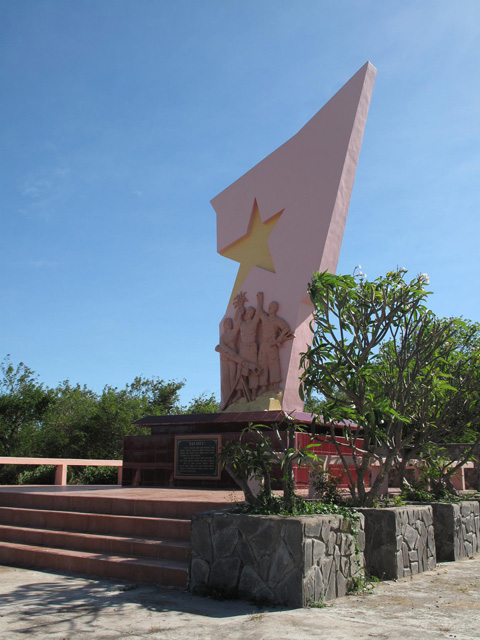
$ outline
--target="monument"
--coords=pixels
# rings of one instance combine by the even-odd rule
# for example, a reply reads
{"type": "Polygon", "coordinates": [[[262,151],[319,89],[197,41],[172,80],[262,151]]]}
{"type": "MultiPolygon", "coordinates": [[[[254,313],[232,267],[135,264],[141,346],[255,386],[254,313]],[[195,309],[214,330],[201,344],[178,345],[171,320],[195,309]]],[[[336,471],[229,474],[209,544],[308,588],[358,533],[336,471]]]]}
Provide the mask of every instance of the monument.
{"type": "Polygon", "coordinates": [[[240,266],[221,321],[219,343],[215,348],[220,356],[222,413],[184,416],[146,416],[134,424],[151,428],[151,435],[126,437],[124,441],[123,485],[158,486],[232,486],[232,481],[224,470],[220,475],[216,454],[226,441],[238,438],[241,431],[252,421],[269,425],[281,422],[288,414],[309,425],[313,417],[304,413],[299,393],[299,361],[312,336],[309,325],[312,317],[312,309],[306,287],[315,271],[336,270],[376,70],[368,61],[300,131],[212,200],[217,216],[218,251],[223,256],[239,262],[240,266]]]}
{"type": "Polygon", "coordinates": [[[221,356],[222,408],[228,411],[238,411],[282,409],[288,412],[302,410],[303,406],[298,393],[299,360],[311,338],[309,326],[312,310],[306,287],[314,272],[326,270],[335,273],[376,70],[368,61],[300,131],[212,200],[217,216],[218,253],[241,264],[220,327],[219,349],[221,356]],[[247,301],[252,305],[259,292],[270,309],[274,304],[282,319],[263,311],[254,313],[253,307],[245,307],[247,301]],[[244,309],[242,315],[238,315],[238,309],[244,309]],[[230,386],[238,379],[234,390],[230,386]]]}

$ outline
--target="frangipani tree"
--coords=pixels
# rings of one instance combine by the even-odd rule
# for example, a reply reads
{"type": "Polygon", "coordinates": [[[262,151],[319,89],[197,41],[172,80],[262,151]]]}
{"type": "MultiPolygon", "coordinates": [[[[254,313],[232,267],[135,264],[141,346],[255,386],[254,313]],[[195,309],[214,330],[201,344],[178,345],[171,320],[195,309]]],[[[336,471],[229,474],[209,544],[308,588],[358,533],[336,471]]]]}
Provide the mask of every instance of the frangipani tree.
{"type": "Polygon", "coordinates": [[[411,458],[421,458],[426,461],[430,477],[430,487],[435,493],[440,495],[446,491],[454,492],[451,478],[458,468],[469,460],[477,458],[480,451],[480,324],[458,319],[455,323],[455,330],[445,348],[448,353],[448,358],[444,366],[447,384],[435,388],[432,392],[428,406],[429,419],[425,429],[416,434],[409,448],[404,452],[399,465],[401,480],[408,462],[411,458]],[[444,445],[461,442],[461,446],[453,447],[450,454],[444,445]]]}
{"type": "Polygon", "coordinates": [[[351,495],[361,505],[370,505],[379,493],[382,483],[392,466],[400,464],[411,447],[421,448],[422,444],[440,434],[438,404],[446,397],[456,397],[458,392],[452,383],[451,364],[458,350],[455,338],[462,324],[458,319],[439,319],[426,308],[428,278],[424,273],[407,282],[405,269],[397,269],[370,282],[360,271],[351,275],[315,274],[309,286],[309,294],[315,309],[312,345],[302,357],[301,389],[305,396],[315,391],[325,398],[323,420],[330,425],[330,439],[334,442],[346,472],[351,495]],[[352,450],[352,460],[348,460],[340,448],[333,424],[345,420],[353,422],[358,428],[345,427],[344,435],[352,450]],[[368,492],[366,486],[366,476],[372,462],[378,463],[380,471],[368,492]],[[349,469],[353,464],[355,475],[349,469]]]}

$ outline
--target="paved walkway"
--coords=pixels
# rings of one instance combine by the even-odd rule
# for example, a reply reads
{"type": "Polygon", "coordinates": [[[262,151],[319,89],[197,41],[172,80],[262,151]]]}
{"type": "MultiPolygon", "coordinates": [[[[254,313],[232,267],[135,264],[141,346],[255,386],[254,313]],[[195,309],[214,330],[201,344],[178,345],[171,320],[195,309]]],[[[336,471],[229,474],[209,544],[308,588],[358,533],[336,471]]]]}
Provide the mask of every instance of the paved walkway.
{"type": "Polygon", "coordinates": [[[4,640],[16,640],[27,637],[36,640],[112,639],[213,640],[309,640],[320,638],[331,640],[369,640],[373,639],[404,640],[431,640],[454,638],[458,640],[480,639],[480,554],[473,559],[438,565],[436,570],[416,576],[412,579],[380,583],[372,595],[347,597],[334,601],[324,608],[295,610],[279,609],[259,609],[247,602],[219,601],[196,597],[178,590],[43,572],[0,566],[0,637],[4,640]]]}

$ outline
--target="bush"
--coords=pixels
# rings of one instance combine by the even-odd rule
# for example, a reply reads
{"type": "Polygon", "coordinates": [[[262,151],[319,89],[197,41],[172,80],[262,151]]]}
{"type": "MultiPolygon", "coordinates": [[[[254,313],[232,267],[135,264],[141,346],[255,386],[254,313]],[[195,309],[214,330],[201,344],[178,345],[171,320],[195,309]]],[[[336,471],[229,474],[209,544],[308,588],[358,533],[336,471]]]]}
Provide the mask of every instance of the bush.
{"type": "MultiPolygon", "coordinates": [[[[0,485],[51,485],[55,484],[55,473],[56,469],[55,465],[41,465],[37,467],[25,467],[10,465],[6,465],[0,468],[0,485]]],[[[77,467],[69,466],[67,476],[67,484],[72,485],[117,485],[117,467],[94,467],[90,466],[84,467],[77,467]]]]}
{"type": "Polygon", "coordinates": [[[17,480],[19,469],[17,465],[0,465],[0,485],[17,485],[17,480]]]}
{"type": "Polygon", "coordinates": [[[116,485],[118,471],[117,467],[99,466],[101,467],[86,466],[88,467],[76,467],[78,468],[69,467],[69,471],[72,470],[72,474],[69,473],[69,484],[82,485],[116,485]]]}
{"type": "Polygon", "coordinates": [[[256,515],[275,515],[292,516],[315,515],[341,515],[353,521],[357,522],[359,518],[357,511],[349,506],[323,502],[318,500],[306,500],[297,496],[294,497],[292,506],[286,505],[284,497],[274,494],[268,497],[263,494],[259,494],[257,503],[254,505],[246,503],[236,505],[232,512],[256,515]]]}
{"type": "Polygon", "coordinates": [[[403,489],[401,494],[401,498],[406,501],[427,503],[434,502],[461,502],[461,497],[450,492],[444,487],[440,486],[434,491],[430,490],[420,483],[415,483],[410,486],[403,489]]]}
{"type": "Polygon", "coordinates": [[[21,472],[18,477],[17,483],[21,485],[50,485],[55,483],[55,475],[56,467],[53,465],[41,465],[31,470],[29,469],[21,472]]]}
{"type": "Polygon", "coordinates": [[[345,502],[339,488],[340,479],[334,476],[329,471],[313,467],[310,472],[312,484],[315,492],[314,497],[324,503],[337,504],[341,504],[345,502]]]}

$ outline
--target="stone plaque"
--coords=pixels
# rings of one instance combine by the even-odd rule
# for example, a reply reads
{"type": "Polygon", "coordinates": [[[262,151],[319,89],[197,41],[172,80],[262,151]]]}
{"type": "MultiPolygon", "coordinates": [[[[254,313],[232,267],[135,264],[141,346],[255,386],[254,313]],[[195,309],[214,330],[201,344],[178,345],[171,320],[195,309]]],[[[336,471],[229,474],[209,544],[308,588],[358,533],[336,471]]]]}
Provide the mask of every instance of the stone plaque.
{"type": "Polygon", "coordinates": [[[220,436],[202,436],[198,437],[186,436],[175,436],[175,467],[174,478],[185,479],[199,479],[203,478],[216,479],[220,479],[220,470],[217,458],[220,448],[220,436]]]}

